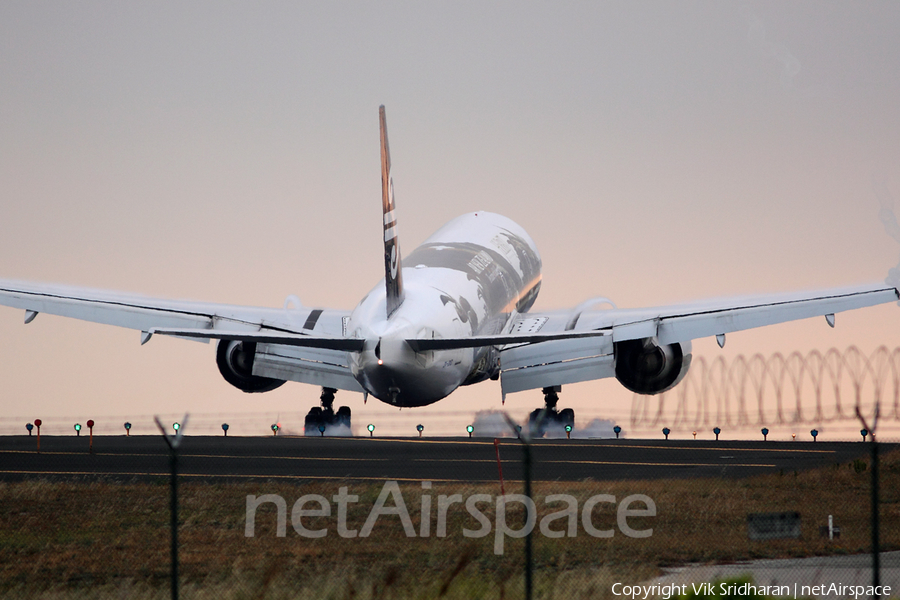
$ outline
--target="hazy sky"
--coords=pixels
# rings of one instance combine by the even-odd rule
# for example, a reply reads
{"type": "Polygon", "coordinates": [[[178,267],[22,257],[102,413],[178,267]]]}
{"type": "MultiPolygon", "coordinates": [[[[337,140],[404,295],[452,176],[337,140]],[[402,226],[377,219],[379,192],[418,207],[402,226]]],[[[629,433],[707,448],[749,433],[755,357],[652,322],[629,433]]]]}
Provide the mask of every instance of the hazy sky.
{"type": "MultiPolygon", "coordinates": [[[[835,286],[882,280],[900,256],[900,245],[883,231],[873,179],[900,201],[900,5],[894,2],[470,3],[6,2],[0,8],[0,276],[248,305],[279,306],[292,293],[308,305],[351,309],[382,275],[377,106],[387,107],[401,244],[405,254],[451,217],[475,209],[509,215],[529,231],[544,256],[544,284],[536,309],[570,307],[591,296],[607,295],[621,306],[651,306],[705,297],[835,286]]],[[[292,383],[266,395],[246,395],[224,383],[215,367],[213,346],[158,338],[141,348],[138,333],[42,315],[25,327],[21,311],[0,308],[0,431],[19,431],[25,419],[90,418],[119,427],[120,416],[183,413],[258,413],[263,421],[290,414],[296,422],[318,398],[318,388],[292,383]]],[[[890,305],[841,315],[834,331],[822,319],[731,335],[723,352],[709,339],[693,346],[703,356],[802,351],[857,344],[864,352],[900,345],[900,311],[890,305]]],[[[430,430],[463,428],[477,409],[500,408],[499,385],[494,382],[460,390],[432,408],[400,412],[403,434],[419,420],[430,430]]],[[[613,381],[565,387],[561,405],[575,407],[578,421],[609,417],[627,426],[632,397],[613,381]]],[[[357,426],[374,419],[386,433],[398,411],[373,400],[364,407],[358,394],[342,393],[357,426]]],[[[541,405],[540,391],[511,395],[506,406],[517,417],[541,405]]]]}

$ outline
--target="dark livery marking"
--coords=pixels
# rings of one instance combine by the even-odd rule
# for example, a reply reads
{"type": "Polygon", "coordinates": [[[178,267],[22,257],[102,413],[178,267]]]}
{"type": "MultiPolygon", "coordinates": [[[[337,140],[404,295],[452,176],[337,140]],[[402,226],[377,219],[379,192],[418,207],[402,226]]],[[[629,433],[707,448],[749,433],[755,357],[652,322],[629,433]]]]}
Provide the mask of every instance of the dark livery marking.
{"type": "Polygon", "coordinates": [[[304,325],[303,324],[303,329],[309,330],[313,330],[319,318],[324,311],[321,309],[314,309],[309,315],[304,325]]]}
{"type": "MultiPolygon", "coordinates": [[[[540,260],[533,254],[525,243],[510,233],[503,232],[518,255],[521,270],[516,268],[497,250],[472,243],[454,242],[437,242],[421,245],[406,258],[407,264],[455,270],[465,273],[468,279],[476,282],[478,286],[478,297],[486,304],[486,313],[497,315],[508,311],[512,303],[520,313],[530,308],[536,298],[540,280],[540,260]]],[[[464,305],[447,295],[441,298],[445,303],[452,302],[460,313],[461,321],[469,323],[474,334],[478,328],[478,320],[470,317],[475,313],[468,304],[464,305]]]]}

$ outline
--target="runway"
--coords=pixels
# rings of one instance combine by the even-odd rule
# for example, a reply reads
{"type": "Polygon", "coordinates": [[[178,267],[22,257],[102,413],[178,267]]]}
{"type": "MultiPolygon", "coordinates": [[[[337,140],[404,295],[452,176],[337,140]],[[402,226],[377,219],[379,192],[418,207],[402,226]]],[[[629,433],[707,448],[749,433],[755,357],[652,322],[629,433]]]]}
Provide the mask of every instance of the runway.
{"type": "MultiPolygon", "coordinates": [[[[187,436],[180,449],[179,474],[188,479],[212,480],[275,479],[314,480],[364,480],[497,481],[498,465],[493,440],[480,438],[363,438],[187,436]]],[[[867,455],[869,446],[860,442],[811,442],[612,440],[555,440],[537,440],[533,446],[533,480],[538,481],[626,480],[725,476],[733,479],[766,473],[790,472],[847,462],[867,455]]],[[[169,472],[168,449],[161,436],[94,436],[92,454],[87,436],[42,436],[40,453],[36,449],[36,436],[0,436],[0,481],[18,481],[42,478],[61,479],[110,479],[124,480],[166,477],[169,472]]],[[[501,438],[499,448],[504,478],[511,481],[523,479],[522,446],[515,438],[501,438]]],[[[882,444],[882,453],[896,448],[898,444],[882,444]]]]}

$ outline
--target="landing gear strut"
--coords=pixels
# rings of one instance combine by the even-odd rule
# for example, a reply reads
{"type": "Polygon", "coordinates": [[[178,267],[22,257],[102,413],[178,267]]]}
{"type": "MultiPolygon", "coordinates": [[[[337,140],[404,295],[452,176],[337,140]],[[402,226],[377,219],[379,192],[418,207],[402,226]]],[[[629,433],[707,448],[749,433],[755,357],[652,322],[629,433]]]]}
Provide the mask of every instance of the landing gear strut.
{"type": "Polygon", "coordinates": [[[320,397],[321,406],[311,408],[305,419],[304,432],[306,436],[320,436],[332,429],[331,434],[349,434],[351,423],[351,412],[349,407],[341,405],[335,414],[333,407],[336,389],[323,387],[320,397]],[[347,428],[341,432],[336,431],[332,428],[347,428]]]}
{"type": "Polygon", "coordinates": [[[534,437],[543,437],[547,431],[554,431],[558,429],[560,433],[567,433],[566,429],[568,425],[570,432],[574,425],[574,411],[568,408],[557,411],[557,405],[559,398],[558,394],[561,390],[561,386],[543,387],[545,407],[531,412],[529,416],[529,428],[534,437]],[[543,419],[538,423],[542,413],[544,413],[543,419]]]}

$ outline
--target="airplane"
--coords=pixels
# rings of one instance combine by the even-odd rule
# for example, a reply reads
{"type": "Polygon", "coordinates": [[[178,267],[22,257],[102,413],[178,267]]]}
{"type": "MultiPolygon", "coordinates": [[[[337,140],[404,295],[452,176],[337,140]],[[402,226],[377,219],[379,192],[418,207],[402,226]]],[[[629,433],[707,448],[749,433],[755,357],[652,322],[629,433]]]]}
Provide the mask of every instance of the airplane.
{"type": "Polygon", "coordinates": [[[882,283],[834,289],[703,301],[667,307],[619,309],[605,298],[593,298],[566,310],[531,312],[541,286],[541,257],[531,237],[510,218],[481,210],[452,219],[401,260],[384,105],[379,110],[383,212],[384,276],[352,311],[304,307],[290,295],[282,308],[250,307],[155,298],[78,287],[0,280],[0,304],[24,310],[26,324],[45,313],[138,330],[144,345],[156,334],[217,343],[216,363],[226,382],[247,393],[268,392],[291,380],[321,387],[320,406],[312,407],[305,421],[305,433],[315,435],[324,427],[351,426],[351,411],[346,405],[334,410],[335,395],[339,390],[361,393],[397,407],[423,407],[443,399],[459,387],[499,378],[503,402],[509,393],[541,389],[545,405],[531,413],[530,422],[574,426],[574,411],[557,409],[561,386],[613,376],[630,392],[658,395],[680,383],[691,365],[691,340],[714,336],[723,347],[726,333],[823,315],[833,328],[835,313],[899,300],[899,289],[882,283]],[[596,310],[604,302],[613,308],[596,310]]]}

